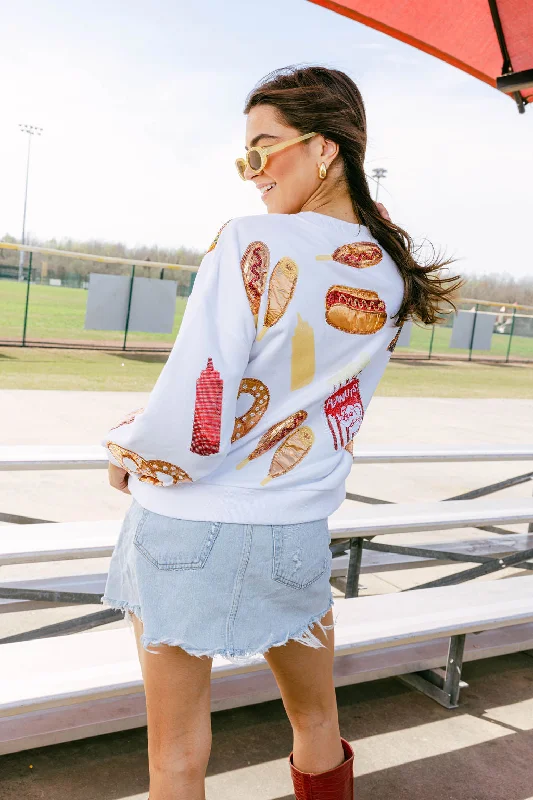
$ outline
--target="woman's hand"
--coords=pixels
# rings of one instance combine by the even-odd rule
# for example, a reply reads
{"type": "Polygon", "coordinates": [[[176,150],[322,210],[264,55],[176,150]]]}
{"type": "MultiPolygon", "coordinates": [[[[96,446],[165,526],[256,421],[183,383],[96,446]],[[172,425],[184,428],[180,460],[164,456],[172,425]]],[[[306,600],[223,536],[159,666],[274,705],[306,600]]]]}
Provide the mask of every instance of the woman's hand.
{"type": "Polygon", "coordinates": [[[387,210],[383,204],[379,202],[376,202],[376,206],[381,216],[386,220],[390,222],[392,221],[389,214],[387,210]]]}
{"type": "Polygon", "coordinates": [[[129,475],[127,471],[110,462],[109,461],[108,470],[109,482],[111,486],[127,494],[131,494],[128,488],[128,481],[129,475]]]}

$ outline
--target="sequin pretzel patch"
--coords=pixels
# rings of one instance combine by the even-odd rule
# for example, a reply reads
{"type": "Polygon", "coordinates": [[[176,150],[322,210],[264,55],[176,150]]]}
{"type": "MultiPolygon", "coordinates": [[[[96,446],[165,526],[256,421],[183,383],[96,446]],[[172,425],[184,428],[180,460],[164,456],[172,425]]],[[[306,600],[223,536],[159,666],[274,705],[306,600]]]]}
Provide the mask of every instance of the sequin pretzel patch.
{"type": "Polygon", "coordinates": [[[196,382],[196,392],[192,438],[190,448],[191,452],[204,456],[218,453],[220,449],[220,443],[223,393],[223,382],[218,371],[214,369],[212,358],[208,358],[207,365],[200,375],[196,382]]]}
{"type": "Polygon", "coordinates": [[[278,443],[299,426],[307,417],[307,412],[302,409],[291,415],[270,427],[260,439],[257,446],[248,457],[237,465],[236,469],[241,469],[252,460],[261,456],[278,443]]]}
{"type": "Polygon", "coordinates": [[[335,451],[347,446],[358,431],[363,421],[364,411],[359,389],[359,379],[355,376],[338,386],[326,399],[323,409],[328,426],[333,439],[335,451]]]}
{"type": "Polygon", "coordinates": [[[179,467],[169,462],[158,460],[147,460],[138,454],[119,445],[109,440],[106,445],[110,452],[119,462],[125,471],[131,474],[135,474],[140,481],[159,486],[170,486],[182,482],[191,482],[190,476],[183,470],[179,467]]]}
{"type": "Polygon", "coordinates": [[[377,264],[382,260],[383,254],[381,249],[377,244],[369,242],[356,242],[343,245],[339,247],[330,255],[317,255],[315,260],[332,260],[356,268],[365,268],[373,266],[377,264]]]}
{"type": "Polygon", "coordinates": [[[241,381],[238,394],[237,399],[243,394],[248,394],[252,396],[253,400],[252,405],[247,412],[235,419],[234,429],[231,440],[232,443],[246,435],[255,427],[267,409],[270,398],[268,387],[264,383],[257,379],[253,378],[246,378],[241,381]]]}
{"type": "Polygon", "coordinates": [[[276,450],[272,458],[268,476],[260,484],[264,486],[273,479],[282,476],[299,464],[309,452],[314,442],[315,437],[312,429],[308,426],[303,426],[298,428],[292,433],[285,440],[276,450]]]}
{"type": "Polygon", "coordinates": [[[264,243],[260,241],[253,241],[247,247],[241,259],[241,270],[246,293],[251,310],[256,324],[261,300],[265,287],[270,261],[270,252],[268,246],[264,243]]]}

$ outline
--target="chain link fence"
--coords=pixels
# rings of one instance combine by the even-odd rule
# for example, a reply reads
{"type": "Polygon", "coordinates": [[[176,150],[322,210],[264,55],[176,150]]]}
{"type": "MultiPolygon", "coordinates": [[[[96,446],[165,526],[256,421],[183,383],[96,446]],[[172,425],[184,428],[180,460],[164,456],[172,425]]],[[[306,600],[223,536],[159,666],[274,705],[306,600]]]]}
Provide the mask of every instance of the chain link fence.
{"type": "MultiPolygon", "coordinates": [[[[198,266],[132,260],[32,247],[0,242],[0,251],[5,256],[0,263],[0,346],[58,347],[72,349],[92,349],[169,352],[177,335],[187,300],[192,288],[198,266]],[[131,288],[136,277],[173,281],[176,289],[176,302],[172,331],[168,333],[146,333],[129,330],[129,307],[123,331],[85,329],[85,323],[90,273],[129,276],[131,288]],[[26,251],[27,262],[21,270],[15,261],[6,264],[5,251],[26,251]],[[69,271],[56,267],[60,256],[68,257],[69,271]]],[[[457,305],[458,309],[474,315],[470,346],[462,348],[449,347],[456,314],[449,314],[445,324],[430,326],[413,324],[409,345],[395,347],[394,358],[473,360],[524,363],[533,362],[533,307],[521,305],[464,298],[457,305]],[[478,350],[473,347],[476,324],[486,313],[493,316],[492,338],[489,350],[478,350]]]]}
{"type": "Polygon", "coordinates": [[[192,290],[198,266],[141,261],[29,247],[0,243],[0,251],[7,248],[28,251],[28,260],[21,270],[16,264],[0,263],[0,346],[59,347],[73,349],[87,349],[169,351],[178,332],[187,300],[192,290]],[[172,331],[164,334],[145,333],[129,330],[129,313],[134,279],[139,277],[172,281],[176,292],[176,303],[172,331]],[[90,273],[129,277],[130,283],[129,302],[123,330],[94,330],[85,328],[90,273]],[[71,271],[49,269],[49,256],[67,256],[71,271]],[[78,261],[81,268],[74,271],[78,261]]]}

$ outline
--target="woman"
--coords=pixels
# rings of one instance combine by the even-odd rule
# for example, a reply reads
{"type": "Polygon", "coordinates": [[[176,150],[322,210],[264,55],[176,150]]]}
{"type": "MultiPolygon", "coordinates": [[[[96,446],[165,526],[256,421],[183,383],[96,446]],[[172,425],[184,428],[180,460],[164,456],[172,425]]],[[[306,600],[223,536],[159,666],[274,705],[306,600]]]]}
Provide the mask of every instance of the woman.
{"type": "Polygon", "coordinates": [[[127,611],[136,637],[147,699],[150,800],[203,800],[205,775],[210,752],[210,671],[215,654],[239,663],[252,663],[264,657],[275,675],[295,737],[288,761],[297,799],[353,798],[353,750],[340,735],[333,677],[334,646],[328,517],[342,503],[352,462],[353,440],[407,318],[436,322],[440,302],[450,302],[461,281],[442,277],[440,261],[423,267],[415,262],[410,237],[381,214],[371,198],[363,167],[366,141],[365,110],[358,89],[345,73],[321,67],[290,67],[266,76],[245,102],[247,157],[236,162],[240,178],[256,183],[269,214],[234,218],[222,227],[202,261],[176,342],[144,409],[133,412],[106,435],[111,486],[133,495],[112,559],[103,603],[127,611]]]}

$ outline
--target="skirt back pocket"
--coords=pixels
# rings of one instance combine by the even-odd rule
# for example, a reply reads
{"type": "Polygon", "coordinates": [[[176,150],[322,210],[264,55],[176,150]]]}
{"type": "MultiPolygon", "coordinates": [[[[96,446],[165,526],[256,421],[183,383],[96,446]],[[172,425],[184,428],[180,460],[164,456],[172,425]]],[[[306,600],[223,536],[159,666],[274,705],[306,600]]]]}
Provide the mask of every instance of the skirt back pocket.
{"type": "Polygon", "coordinates": [[[134,547],[159,570],[201,569],[205,564],[213,548],[221,527],[222,522],[183,520],[164,516],[145,509],[141,520],[133,539],[134,547]]]}
{"type": "Polygon", "coordinates": [[[327,519],[310,522],[272,526],[273,540],[273,559],[272,576],[274,580],[297,589],[302,589],[308,586],[322,576],[328,568],[331,562],[330,538],[327,519]]]}

